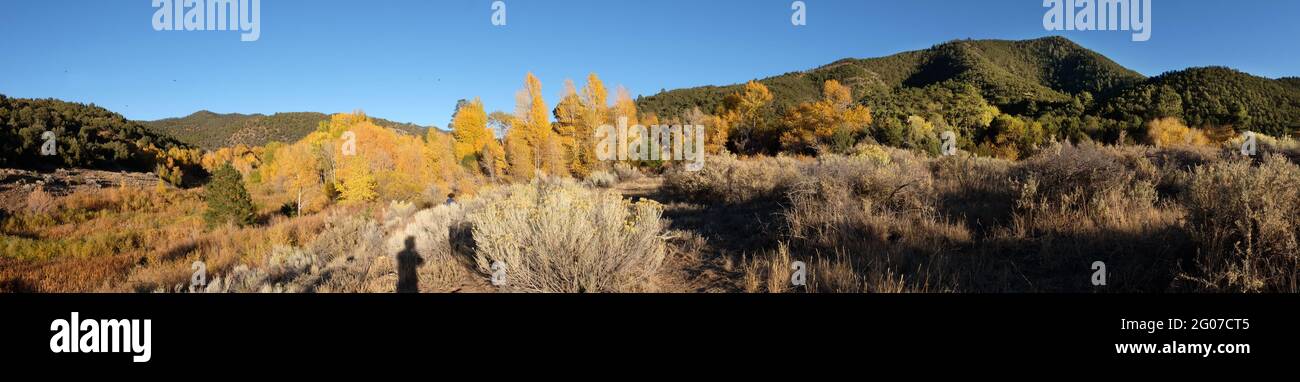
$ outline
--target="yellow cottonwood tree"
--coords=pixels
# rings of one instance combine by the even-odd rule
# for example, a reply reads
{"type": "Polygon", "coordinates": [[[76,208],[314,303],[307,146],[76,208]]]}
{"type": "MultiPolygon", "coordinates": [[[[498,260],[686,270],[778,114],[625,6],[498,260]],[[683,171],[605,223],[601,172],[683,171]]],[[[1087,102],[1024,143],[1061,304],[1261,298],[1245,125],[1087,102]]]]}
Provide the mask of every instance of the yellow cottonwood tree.
{"type": "Polygon", "coordinates": [[[727,96],[724,100],[725,108],[720,116],[726,119],[726,124],[729,128],[727,132],[728,138],[733,141],[734,146],[742,151],[748,150],[760,134],[764,133],[767,125],[761,119],[763,110],[771,104],[774,97],[766,86],[756,81],[751,80],[739,91],[727,96]]]}
{"type": "Polygon", "coordinates": [[[794,151],[809,151],[819,145],[831,145],[838,150],[848,150],[852,145],[852,135],[869,125],[872,119],[870,110],[864,106],[855,106],[849,88],[834,80],[827,80],[824,85],[822,101],[801,104],[785,115],[783,122],[786,128],[780,139],[784,149],[794,151]]]}
{"type": "Polygon", "coordinates": [[[583,177],[589,174],[591,164],[586,157],[589,150],[586,143],[591,139],[587,135],[586,123],[584,116],[586,109],[571,80],[566,80],[564,93],[553,112],[555,118],[554,129],[564,153],[564,160],[570,172],[583,177]]]}
{"type": "Polygon", "coordinates": [[[345,203],[352,204],[377,200],[378,196],[378,182],[370,168],[363,160],[356,157],[349,157],[343,161],[343,165],[338,172],[342,181],[338,184],[340,199],[345,203]]]}
{"type": "Polygon", "coordinates": [[[334,115],[316,134],[321,135],[316,138],[328,145],[331,161],[338,163],[334,181],[342,199],[353,201],[381,198],[387,200],[414,200],[422,195],[433,179],[423,138],[378,126],[362,113],[334,115]],[[352,132],[350,136],[355,138],[355,155],[344,156],[341,144],[346,132],[352,132]],[[376,196],[371,197],[365,190],[372,180],[376,196]]]}
{"type": "Polygon", "coordinates": [[[549,118],[549,112],[542,94],[542,84],[531,72],[526,75],[524,88],[516,97],[516,116],[507,135],[507,157],[510,163],[511,175],[518,179],[531,179],[534,171],[540,170],[553,175],[567,174],[560,152],[561,148],[554,136],[549,118]]]}
{"type": "Polygon", "coordinates": [[[612,111],[614,122],[614,126],[619,126],[625,119],[627,131],[626,141],[630,157],[633,153],[631,151],[632,143],[644,139],[633,127],[640,124],[635,103],[631,98],[629,92],[621,86],[617,88],[615,101],[612,111]]]}
{"type": "Polygon", "coordinates": [[[301,144],[289,145],[275,152],[275,159],[263,169],[265,183],[279,189],[284,192],[297,208],[296,212],[301,215],[303,211],[315,211],[323,208],[328,202],[328,197],[325,192],[323,174],[312,145],[305,142],[301,144]]]}
{"type": "MultiPolygon", "coordinates": [[[[454,117],[452,129],[454,138],[454,156],[458,163],[464,164],[468,163],[474,168],[483,173],[490,173],[497,169],[497,165],[494,160],[490,160],[492,168],[480,168],[484,152],[499,153],[501,149],[493,133],[487,126],[488,117],[480,100],[476,99],[460,107],[454,117]]],[[[494,158],[501,158],[499,154],[494,158]]]]}
{"type": "Polygon", "coordinates": [[[1178,145],[1187,145],[1204,146],[1209,145],[1211,141],[1208,137],[1202,130],[1188,127],[1179,118],[1161,118],[1153,120],[1148,123],[1148,138],[1151,143],[1158,147],[1164,147],[1178,145]]]}
{"type": "Polygon", "coordinates": [[[587,78],[587,82],[581,92],[580,100],[583,107],[582,120],[575,135],[579,139],[577,144],[580,149],[575,158],[577,162],[575,166],[579,175],[585,176],[598,165],[595,150],[594,133],[603,125],[612,124],[607,92],[602,80],[594,73],[590,73],[587,78]]]}

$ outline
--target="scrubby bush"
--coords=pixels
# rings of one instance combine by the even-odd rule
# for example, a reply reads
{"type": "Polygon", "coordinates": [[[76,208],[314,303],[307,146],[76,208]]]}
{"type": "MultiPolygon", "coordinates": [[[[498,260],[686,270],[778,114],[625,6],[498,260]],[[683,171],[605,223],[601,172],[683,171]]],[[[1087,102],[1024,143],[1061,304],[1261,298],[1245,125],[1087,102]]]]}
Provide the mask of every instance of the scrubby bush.
{"type": "Polygon", "coordinates": [[[1086,223],[1103,226],[1147,223],[1133,218],[1140,218],[1140,214],[1154,209],[1157,197],[1155,186],[1160,180],[1154,165],[1143,154],[1112,147],[1103,147],[1089,143],[1080,145],[1058,144],[1021,164],[1017,173],[1019,196],[1017,201],[1018,223],[1022,229],[1034,225],[1086,223]],[[1058,217],[1060,221],[1048,221],[1058,217]]]}
{"type": "Polygon", "coordinates": [[[595,171],[586,178],[585,183],[590,186],[598,188],[610,188],[617,184],[619,180],[617,175],[606,171],[595,171]]]}
{"type": "Polygon", "coordinates": [[[661,220],[662,206],[646,198],[634,204],[613,192],[588,189],[567,180],[540,179],[531,184],[509,186],[488,197],[490,201],[469,216],[477,249],[475,259],[479,270],[486,274],[494,274],[493,263],[505,264],[508,288],[527,291],[552,292],[627,292],[653,289],[654,276],[665,258],[664,224],[661,220]]]}
{"type": "Polygon", "coordinates": [[[803,166],[802,161],[788,157],[761,157],[742,160],[731,154],[724,153],[710,158],[700,171],[687,171],[681,168],[670,170],[665,176],[665,188],[667,192],[693,201],[709,203],[738,204],[746,203],[762,199],[778,199],[795,183],[803,166]]]}
{"type": "Polygon", "coordinates": [[[49,193],[45,191],[44,187],[39,186],[29,194],[26,200],[26,211],[35,214],[47,214],[53,211],[57,206],[57,199],[49,193]]]}
{"type": "Polygon", "coordinates": [[[1179,228],[1182,212],[1168,201],[1162,201],[1156,187],[1160,182],[1160,175],[1143,150],[1090,144],[1075,145],[1065,144],[1047,149],[1022,164],[1013,172],[1016,194],[1012,217],[1008,226],[996,234],[986,251],[1007,258],[1016,265],[1022,278],[1039,291],[1079,291],[1093,288],[1085,277],[1068,277],[1088,268],[1095,261],[1105,262],[1111,271],[1106,291],[1145,291],[1166,289],[1173,278],[1176,256],[1192,250],[1179,228]]]}
{"type": "Polygon", "coordinates": [[[1199,167],[1193,173],[1185,200],[1188,213],[1188,231],[1199,247],[1195,260],[1195,269],[1183,278],[1195,282],[1194,288],[1216,291],[1241,292],[1300,292],[1300,215],[1300,167],[1276,155],[1269,155],[1257,168],[1246,161],[1221,162],[1199,167]]]}
{"type": "Polygon", "coordinates": [[[325,229],[307,246],[310,251],[320,256],[323,261],[328,262],[338,258],[361,257],[367,255],[376,255],[382,251],[382,231],[380,226],[372,220],[357,216],[350,216],[346,214],[337,214],[327,219],[325,229]]]}
{"type": "Polygon", "coordinates": [[[645,175],[637,168],[625,163],[616,163],[613,167],[614,174],[617,175],[618,181],[634,181],[643,178],[645,175]]]}
{"type": "Polygon", "coordinates": [[[810,283],[811,291],[922,291],[952,287],[941,285],[948,276],[937,270],[947,256],[969,242],[972,236],[968,229],[941,216],[936,208],[938,198],[931,173],[925,161],[900,151],[887,165],[870,159],[830,156],[821,158],[788,194],[787,207],[782,215],[790,249],[818,275],[820,283],[810,283]]]}

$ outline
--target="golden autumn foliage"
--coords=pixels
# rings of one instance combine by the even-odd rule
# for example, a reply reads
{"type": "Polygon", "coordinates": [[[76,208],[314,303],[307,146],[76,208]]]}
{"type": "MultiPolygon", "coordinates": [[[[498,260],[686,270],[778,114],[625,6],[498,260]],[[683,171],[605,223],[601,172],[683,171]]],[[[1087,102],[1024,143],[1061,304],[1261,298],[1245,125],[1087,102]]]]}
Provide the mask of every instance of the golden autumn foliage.
{"type": "Polygon", "coordinates": [[[477,168],[485,150],[497,154],[500,150],[498,142],[487,124],[488,117],[481,100],[475,99],[461,107],[453,118],[452,134],[454,138],[454,156],[457,161],[463,164],[469,163],[473,168],[477,168]]]}
{"type": "Polygon", "coordinates": [[[186,169],[196,170],[201,165],[202,157],[201,151],[197,149],[187,149],[176,147],[172,147],[165,150],[153,145],[147,145],[141,148],[147,153],[152,155],[155,163],[155,172],[160,179],[174,186],[181,186],[184,182],[186,169]]]}
{"type": "Polygon", "coordinates": [[[564,160],[567,164],[570,172],[579,176],[586,176],[590,171],[591,162],[589,145],[590,135],[586,119],[585,121],[586,108],[572,81],[566,79],[564,92],[559,102],[553,112],[555,118],[554,129],[564,154],[564,160]]]}
{"type": "Polygon", "coordinates": [[[705,153],[712,155],[716,155],[725,152],[731,126],[728,118],[711,115],[704,113],[697,107],[695,107],[685,113],[681,118],[682,122],[687,125],[699,127],[702,126],[705,130],[705,153]]]}
{"type": "Polygon", "coordinates": [[[614,119],[614,126],[627,126],[626,140],[628,147],[633,147],[633,142],[641,142],[645,140],[638,130],[632,128],[633,126],[642,125],[646,125],[638,118],[638,114],[635,103],[626,89],[620,86],[616,92],[615,102],[612,111],[612,115],[614,119]]]}
{"type": "Polygon", "coordinates": [[[549,112],[542,94],[542,84],[532,73],[527,73],[525,80],[525,87],[516,96],[516,115],[506,136],[506,153],[511,175],[517,179],[531,179],[537,170],[554,175],[568,175],[562,156],[562,148],[553,131],[549,118],[549,112]]]}
{"type": "Polygon", "coordinates": [[[328,204],[329,200],[325,186],[325,174],[320,166],[320,146],[305,143],[286,146],[274,152],[274,162],[262,169],[263,179],[263,184],[285,194],[292,199],[297,214],[301,214],[304,210],[315,211],[322,209],[328,204]]]}
{"type": "Polygon", "coordinates": [[[1186,145],[1203,146],[1211,144],[1210,138],[1201,130],[1189,127],[1182,123],[1182,121],[1176,118],[1162,118],[1149,121],[1147,133],[1150,143],[1158,147],[1165,147],[1173,145],[1186,145]]]}
{"type": "Polygon", "coordinates": [[[998,158],[1010,160],[1017,160],[1028,157],[1034,153],[1039,143],[1045,140],[1046,134],[1041,123],[1037,121],[1029,120],[1020,117],[1003,114],[994,118],[990,126],[991,140],[981,144],[980,150],[998,158]]]}
{"type": "Polygon", "coordinates": [[[756,81],[750,80],[743,89],[727,96],[724,100],[725,109],[720,113],[719,125],[726,125],[725,136],[741,151],[747,151],[757,136],[764,133],[768,126],[762,118],[762,111],[771,105],[774,96],[766,86],[756,81]]]}
{"type": "Polygon", "coordinates": [[[730,103],[735,104],[735,109],[740,115],[742,121],[755,118],[759,110],[769,105],[773,101],[774,97],[768,88],[764,85],[756,81],[751,80],[747,83],[742,91],[733,94],[730,103]]]}
{"type": "Polygon", "coordinates": [[[601,79],[594,73],[590,73],[587,79],[587,83],[582,92],[582,100],[588,114],[583,118],[592,123],[602,123],[608,120],[608,100],[607,91],[601,79]]]}
{"type": "MultiPolygon", "coordinates": [[[[363,114],[358,113],[351,115],[337,115],[331,120],[323,133],[334,143],[331,151],[335,156],[339,170],[336,175],[340,193],[345,193],[350,176],[373,177],[378,190],[377,196],[385,200],[411,200],[420,196],[430,181],[429,163],[426,159],[423,139],[378,126],[372,122],[363,114]],[[343,155],[344,132],[351,132],[355,137],[355,155],[343,155]],[[363,164],[356,166],[352,162],[363,164]]],[[[367,182],[353,182],[352,185],[363,185],[367,182]]],[[[359,192],[360,197],[366,192],[359,192]]]]}
{"type": "Polygon", "coordinates": [[[352,204],[373,201],[378,198],[378,182],[370,167],[363,161],[353,157],[344,159],[343,165],[339,171],[341,180],[337,185],[340,200],[346,204],[352,204]]]}
{"type": "Polygon", "coordinates": [[[453,157],[450,137],[440,141],[445,151],[431,149],[423,137],[415,136],[378,126],[362,113],[333,115],[314,132],[296,143],[262,150],[264,162],[256,173],[264,184],[253,193],[265,196],[272,205],[293,204],[305,212],[320,211],[335,198],[344,202],[353,203],[377,200],[417,200],[433,184],[445,184],[461,174],[453,157]],[[344,145],[354,148],[345,154],[344,145]]]}
{"type": "Polygon", "coordinates": [[[786,150],[797,151],[808,151],[820,145],[830,145],[842,152],[853,146],[853,135],[870,125],[872,119],[870,110],[864,106],[854,105],[850,89],[833,80],[825,81],[822,101],[801,104],[795,109],[787,113],[783,122],[786,128],[781,137],[781,144],[786,150]]]}
{"type": "MultiPolygon", "coordinates": [[[[433,185],[442,190],[450,190],[457,181],[468,176],[463,160],[457,160],[454,149],[456,143],[453,134],[434,129],[430,129],[426,132],[424,156],[431,172],[433,185]]],[[[505,165],[503,160],[490,161],[494,154],[496,159],[502,157],[500,145],[492,138],[492,143],[484,147],[485,151],[475,154],[479,161],[473,165],[477,167],[484,163],[492,163],[493,165],[489,167],[480,168],[484,176],[490,179],[505,165]]],[[[432,197],[439,197],[443,195],[428,195],[432,197]]]]}
{"type": "Polygon", "coordinates": [[[229,163],[243,176],[247,177],[260,165],[263,147],[252,147],[242,144],[238,144],[232,147],[225,147],[205,153],[201,160],[202,167],[209,172],[213,172],[224,164],[229,163]]]}
{"type": "Polygon", "coordinates": [[[594,133],[600,126],[611,123],[611,112],[608,103],[608,94],[603,82],[595,73],[590,73],[587,78],[587,82],[581,90],[579,99],[582,106],[581,120],[574,134],[576,138],[575,146],[576,150],[571,167],[575,175],[587,177],[597,166],[598,162],[594,149],[594,133]]]}

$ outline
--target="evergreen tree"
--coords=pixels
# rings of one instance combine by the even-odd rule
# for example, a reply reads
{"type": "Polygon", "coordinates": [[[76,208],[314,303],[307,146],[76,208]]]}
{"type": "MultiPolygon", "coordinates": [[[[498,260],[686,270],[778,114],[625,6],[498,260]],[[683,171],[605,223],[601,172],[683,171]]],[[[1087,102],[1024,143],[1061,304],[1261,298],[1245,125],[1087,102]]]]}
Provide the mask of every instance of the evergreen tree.
{"type": "Polygon", "coordinates": [[[230,223],[242,226],[250,225],[254,222],[255,210],[248,192],[243,185],[242,177],[234,167],[228,163],[216,170],[204,191],[204,197],[209,209],[204,213],[204,218],[209,227],[230,223]]]}

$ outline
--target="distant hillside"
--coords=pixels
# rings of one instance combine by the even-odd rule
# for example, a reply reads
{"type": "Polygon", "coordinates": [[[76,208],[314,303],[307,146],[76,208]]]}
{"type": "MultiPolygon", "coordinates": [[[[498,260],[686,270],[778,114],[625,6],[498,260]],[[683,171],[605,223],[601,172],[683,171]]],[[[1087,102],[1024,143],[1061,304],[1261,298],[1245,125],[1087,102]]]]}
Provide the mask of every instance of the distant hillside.
{"type": "MultiPolygon", "coordinates": [[[[920,88],[935,84],[956,82],[975,86],[988,101],[999,106],[1021,105],[1029,101],[1046,102],[1068,102],[1071,95],[1085,91],[1098,95],[1104,95],[1143,81],[1143,76],[1065,38],[1050,37],[1026,41],[980,40],[952,41],[924,50],[901,53],[885,57],[865,59],[846,59],[805,72],[796,72],[759,80],[773,91],[775,108],[782,110],[820,97],[822,83],[833,79],[855,88],[855,95],[861,98],[882,97],[901,88],[920,88]]],[[[725,96],[739,89],[741,85],[709,86],[669,91],[639,99],[639,110],[672,117],[697,106],[709,113],[720,104],[725,96]]]]}
{"type": "MultiPolygon", "coordinates": [[[[143,122],[147,126],[174,136],[183,141],[209,150],[241,144],[252,146],[264,145],[272,141],[287,142],[297,141],[316,129],[320,123],[329,120],[328,114],[309,112],[297,112],[277,113],[269,116],[260,114],[219,114],[204,110],[185,117],[143,122]]],[[[416,135],[424,135],[425,127],[407,123],[400,123],[371,117],[377,125],[416,135]]]]}
{"type": "MultiPolygon", "coordinates": [[[[1063,37],[1050,37],[1024,41],[982,40],[953,41],[922,50],[869,59],[846,59],[805,72],[798,72],[757,80],[768,87],[774,96],[772,113],[781,114],[799,104],[819,99],[822,82],[833,79],[853,87],[855,97],[874,111],[877,125],[927,111],[953,114],[953,95],[969,97],[964,89],[973,88],[979,96],[1005,113],[1038,119],[1051,129],[1075,136],[1089,128],[1074,123],[1086,116],[1101,117],[1101,128],[1111,131],[1100,135],[1114,138],[1118,129],[1130,130],[1130,134],[1142,133],[1145,122],[1158,117],[1179,117],[1192,126],[1228,126],[1277,136],[1300,132],[1300,78],[1268,79],[1222,67],[1192,68],[1147,78],[1063,37]]],[[[727,95],[740,90],[743,84],[724,86],[708,86],[667,91],[638,99],[639,110],[673,118],[696,106],[706,113],[715,112],[727,95]]]]}
{"type": "Polygon", "coordinates": [[[1235,126],[1275,136],[1288,134],[1300,130],[1300,80],[1289,78],[1276,80],[1259,77],[1224,67],[1205,67],[1170,72],[1152,78],[1124,91],[1106,103],[1102,113],[1110,117],[1124,119],[1140,118],[1145,119],[1161,116],[1175,116],[1183,118],[1189,125],[1235,126]]]}
{"type": "Polygon", "coordinates": [[[160,153],[176,149],[188,149],[189,146],[167,135],[158,133],[137,122],[130,121],[118,114],[97,106],[50,99],[32,99],[10,98],[0,94],[0,167],[49,170],[55,168],[86,168],[148,172],[156,171],[160,153]],[[47,131],[54,133],[57,155],[49,156],[40,155],[41,146],[47,141],[42,136],[47,131]]]}
{"type": "Polygon", "coordinates": [[[1277,80],[1284,84],[1295,88],[1300,89],[1300,77],[1285,77],[1277,80]]]}

